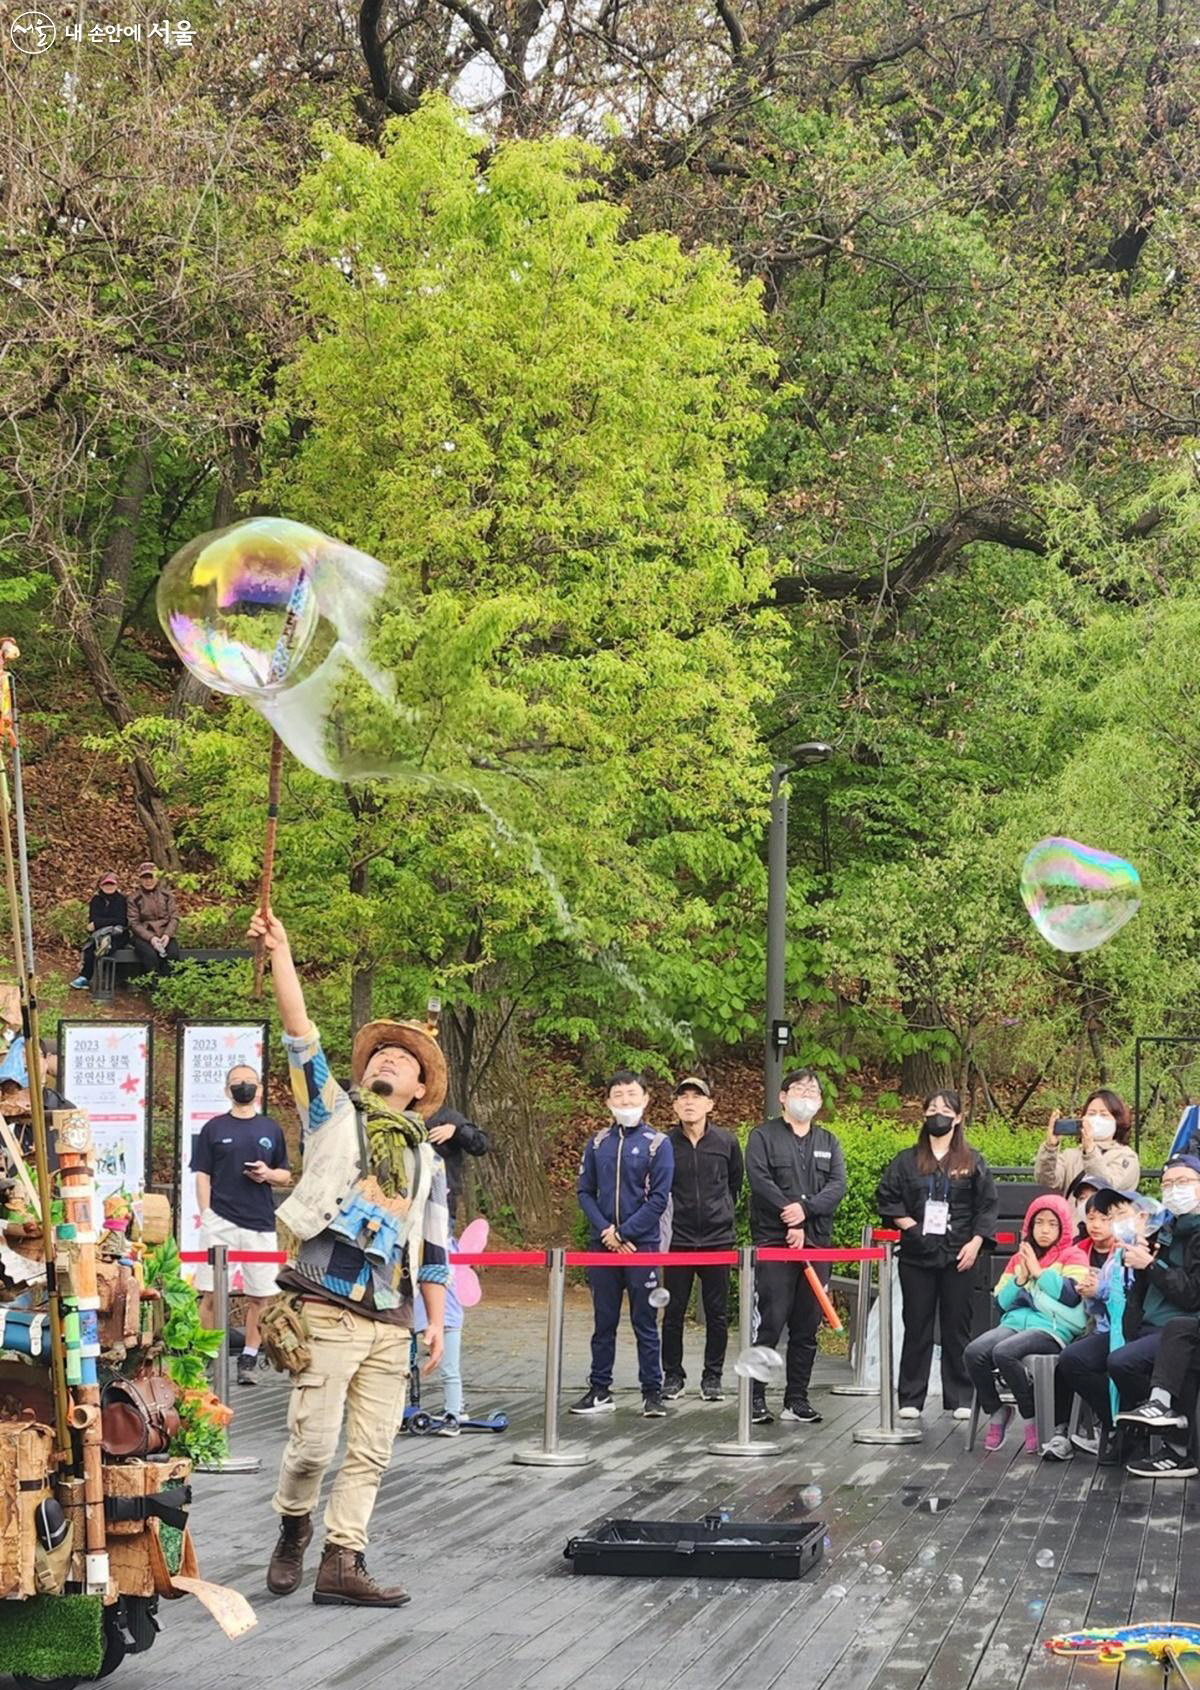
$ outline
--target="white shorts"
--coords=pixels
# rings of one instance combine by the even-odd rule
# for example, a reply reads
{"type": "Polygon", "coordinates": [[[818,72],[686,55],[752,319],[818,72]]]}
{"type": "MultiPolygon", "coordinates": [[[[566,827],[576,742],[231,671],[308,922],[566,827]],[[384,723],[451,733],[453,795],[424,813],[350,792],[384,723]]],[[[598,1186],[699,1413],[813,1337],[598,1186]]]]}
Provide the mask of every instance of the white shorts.
{"type": "MultiPolygon", "coordinates": [[[[207,1249],[215,1245],[225,1245],[230,1251],[263,1252],[279,1252],[276,1232],[259,1232],[239,1227],[215,1214],[210,1208],[204,1211],[200,1224],[201,1247],[207,1249]]],[[[239,1276],[244,1294],[252,1298],[269,1298],[276,1294],[276,1276],[283,1263],[234,1263],[229,1268],[230,1289],[234,1289],[239,1276]]],[[[193,1286],[199,1292],[212,1292],[214,1271],[208,1263],[196,1265],[193,1286]]]]}

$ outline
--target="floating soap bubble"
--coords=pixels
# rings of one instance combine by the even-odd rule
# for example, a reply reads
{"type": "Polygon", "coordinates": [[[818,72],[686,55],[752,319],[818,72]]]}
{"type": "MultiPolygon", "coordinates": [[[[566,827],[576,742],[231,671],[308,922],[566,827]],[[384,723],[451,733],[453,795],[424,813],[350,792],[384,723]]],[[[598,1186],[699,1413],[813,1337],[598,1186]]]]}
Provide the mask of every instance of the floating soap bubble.
{"type": "Polygon", "coordinates": [[[1087,952],[1103,944],[1137,913],[1141,899],[1141,883],[1137,870],[1124,859],[1062,836],[1042,839],[1029,850],[1021,868],[1020,887],[1022,899],[1041,936],[1056,949],[1070,953],[1087,952]]]}
{"type": "Polygon", "coordinates": [[[768,1383],[779,1378],[782,1374],[785,1366],[783,1358],[777,1350],[766,1346],[755,1345],[742,1349],[734,1364],[734,1372],[740,1377],[747,1377],[762,1383],[768,1383]]]}
{"type": "Polygon", "coordinates": [[[823,1540],[823,1547],[825,1551],[831,1551],[833,1547],[832,1537],[827,1533],[823,1540]]]}
{"type": "Polygon", "coordinates": [[[1044,1614],[1047,1605],[1045,1601],[1035,1599],[1028,1602],[1028,1612],[1030,1617],[1036,1619],[1040,1619],[1044,1614]]]}
{"type": "Polygon", "coordinates": [[[844,1599],[847,1594],[847,1589],[844,1585],[838,1584],[833,1584],[827,1588],[824,1594],[825,1599],[832,1601],[838,1601],[844,1599]]]}
{"type": "Polygon", "coordinates": [[[650,1306],[656,1309],[664,1308],[668,1306],[671,1300],[670,1292],[664,1287],[658,1287],[650,1292],[647,1300],[650,1306]]]}
{"type": "Polygon", "coordinates": [[[1048,1549],[1042,1549],[1037,1552],[1035,1556],[1035,1562],[1038,1567],[1043,1568],[1050,1568],[1054,1566],[1055,1562],[1055,1557],[1053,1552],[1048,1549]]]}
{"type": "Polygon", "coordinates": [[[883,1541],[878,1538],[870,1541],[867,1545],[867,1552],[868,1556],[878,1555],[883,1549],[883,1541]]]}
{"type": "Polygon", "coordinates": [[[368,656],[373,621],[387,581],[387,571],[380,562],[303,524],[277,517],[257,517],[196,537],[173,556],[157,584],[157,608],[161,624],[188,670],[209,689],[249,700],[301,762],[326,778],[345,780],[389,772],[403,764],[413,748],[393,738],[372,755],[355,739],[352,693],[356,677],[367,686],[378,719],[380,701],[391,701],[392,684],[368,656]]]}
{"type": "Polygon", "coordinates": [[[919,1563],[926,1565],[930,1565],[936,1561],[938,1552],[934,1546],[927,1545],[920,1550],[917,1558],[919,1563]]]}
{"type": "Polygon", "coordinates": [[[812,1509],[820,1506],[823,1500],[823,1493],[821,1487],[815,1484],[810,1484],[800,1490],[799,1499],[805,1508],[812,1509]]]}

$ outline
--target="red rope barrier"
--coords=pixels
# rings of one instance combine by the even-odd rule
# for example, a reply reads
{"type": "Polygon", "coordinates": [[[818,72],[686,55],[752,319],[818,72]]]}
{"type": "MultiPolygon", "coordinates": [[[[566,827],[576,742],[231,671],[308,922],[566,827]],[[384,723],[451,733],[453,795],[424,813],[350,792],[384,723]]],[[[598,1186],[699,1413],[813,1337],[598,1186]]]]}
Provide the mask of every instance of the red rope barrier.
{"type": "Polygon", "coordinates": [[[795,1250],[783,1247],[760,1247],[755,1251],[758,1262],[794,1262],[799,1264],[817,1262],[838,1262],[872,1260],[882,1260],[886,1252],[882,1249],[809,1249],[795,1250]]]}
{"type": "Polygon", "coordinates": [[[675,1253],[657,1252],[642,1252],[622,1253],[605,1251],[596,1252],[583,1251],[579,1252],[568,1251],[564,1257],[567,1267],[626,1267],[630,1268],[678,1266],[736,1265],[738,1257],[737,1251],[690,1252],[684,1251],[675,1253]]]}

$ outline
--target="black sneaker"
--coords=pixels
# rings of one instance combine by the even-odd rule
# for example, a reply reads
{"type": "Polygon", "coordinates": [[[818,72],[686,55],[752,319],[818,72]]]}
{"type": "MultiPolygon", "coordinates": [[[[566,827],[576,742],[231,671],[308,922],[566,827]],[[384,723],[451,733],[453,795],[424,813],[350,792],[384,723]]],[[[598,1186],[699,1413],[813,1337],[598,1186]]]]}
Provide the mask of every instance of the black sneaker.
{"type": "Polygon", "coordinates": [[[614,1411],[615,1403],[610,1390],[591,1387],[577,1403],[570,1406],[569,1412],[573,1414],[588,1415],[614,1411]]]}
{"type": "Polygon", "coordinates": [[[1187,1417],[1152,1399],[1136,1408],[1118,1413],[1115,1417],[1116,1422],[1134,1425],[1155,1430],[1166,1428],[1186,1428],[1188,1424],[1187,1417]]]}
{"type": "Polygon", "coordinates": [[[702,1400],[709,1402],[724,1402],[724,1396],[720,1377],[707,1377],[702,1380],[700,1392],[702,1400]]]}
{"type": "Polygon", "coordinates": [[[761,1425],[774,1424],[774,1417],[764,1399],[752,1399],[751,1418],[752,1424],[761,1425]]]}
{"type": "Polygon", "coordinates": [[[257,1355],[247,1357],[244,1353],[238,1357],[236,1372],[236,1381],[238,1385],[255,1386],[258,1382],[257,1374],[259,1363],[259,1359],[257,1355]]]}
{"type": "Polygon", "coordinates": [[[1126,1471],[1132,1475],[1154,1479],[1183,1479],[1200,1476],[1200,1470],[1188,1455],[1179,1453],[1165,1446],[1156,1456],[1137,1459],[1127,1464],[1126,1471]]]}
{"type": "Polygon", "coordinates": [[[658,1392],[646,1392],[643,1397],[643,1403],[642,1416],[648,1418],[655,1418],[666,1417],[666,1406],[662,1395],[658,1392]]]}
{"type": "Polygon", "coordinates": [[[684,1394],[686,1386],[686,1380],[681,1376],[670,1376],[665,1379],[661,1394],[664,1399],[669,1401],[677,1398],[684,1394]]]}
{"type": "Polygon", "coordinates": [[[785,1404],[780,1417],[782,1422],[795,1422],[807,1424],[814,1424],[823,1421],[823,1416],[806,1401],[804,1400],[794,1404],[785,1404]]]}

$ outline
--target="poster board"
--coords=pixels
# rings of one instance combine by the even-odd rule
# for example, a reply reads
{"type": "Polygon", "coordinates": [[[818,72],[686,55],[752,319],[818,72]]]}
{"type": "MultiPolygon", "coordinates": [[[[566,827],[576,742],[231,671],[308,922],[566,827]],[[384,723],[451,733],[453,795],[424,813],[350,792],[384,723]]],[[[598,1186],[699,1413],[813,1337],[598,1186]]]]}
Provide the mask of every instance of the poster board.
{"type": "MultiPolygon", "coordinates": [[[[177,1034],[176,1134],[175,1158],[176,1230],[181,1252],[201,1249],[199,1207],[196,1196],[195,1177],[190,1168],[194,1141],[207,1121],[226,1112],[230,1106],[224,1084],[232,1066],[248,1063],[261,1074],[265,1098],[269,1044],[269,1021],[250,1022],[181,1022],[177,1034]]],[[[241,1268],[232,1269],[232,1289],[241,1289],[241,1268]]]]}
{"type": "Polygon", "coordinates": [[[143,1192],[149,1177],[153,1082],[153,1026],[152,1022],[80,1021],[59,1021],[59,1092],[77,1108],[88,1111],[95,1150],[97,1227],[102,1224],[104,1198],[122,1189],[134,1195],[143,1192]]]}

